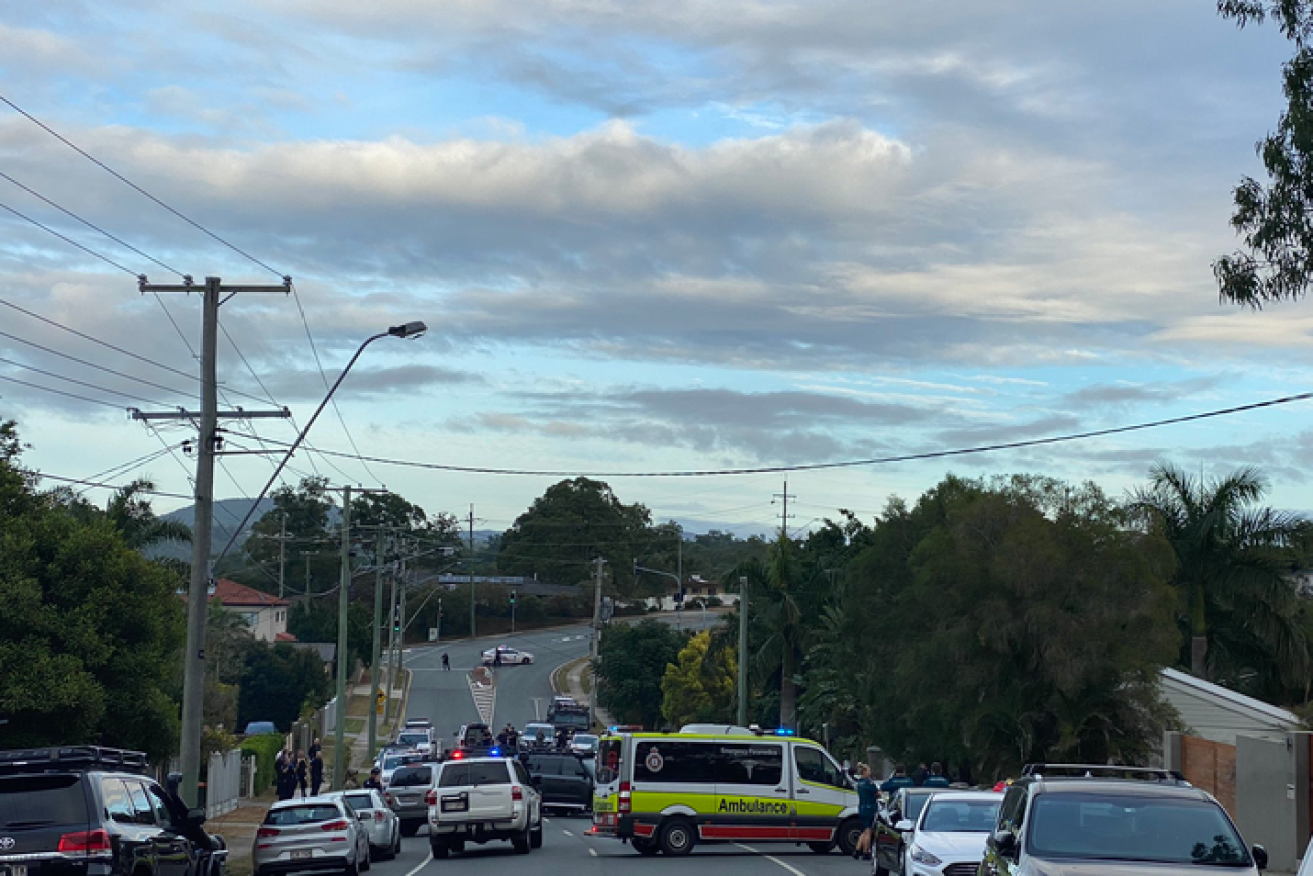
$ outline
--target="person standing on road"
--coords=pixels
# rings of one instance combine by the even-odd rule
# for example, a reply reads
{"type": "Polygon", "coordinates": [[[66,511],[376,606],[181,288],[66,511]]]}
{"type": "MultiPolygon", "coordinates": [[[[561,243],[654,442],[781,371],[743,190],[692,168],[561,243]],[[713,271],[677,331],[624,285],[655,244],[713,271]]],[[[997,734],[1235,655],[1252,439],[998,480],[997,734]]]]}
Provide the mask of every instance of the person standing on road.
{"type": "Polygon", "coordinates": [[[863,832],[853,853],[854,858],[870,859],[874,825],[877,813],[880,792],[877,783],[872,780],[870,768],[864,764],[859,764],[858,769],[859,778],[856,784],[859,802],[859,818],[864,827],[863,832]]]}
{"type": "Polygon", "coordinates": [[[296,782],[302,798],[308,797],[308,774],[309,770],[308,763],[302,751],[298,750],[296,754],[295,769],[296,782]]]}
{"type": "Polygon", "coordinates": [[[311,792],[312,796],[317,796],[323,783],[324,764],[321,751],[316,750],[312,756],[310,763],[311,792]]]}
{"type": "Polygon", "coordinates": [[[447,671],[450,671],[450,662],[449,655],[444,651],[441,656],[442,668],[447,671]]]}
{"type": "Polygon", "coordinates": [[[945,788],[950,786],[949,780],[943,773],[943,769],[940,762],[933,762],[930,768],[930,771],[923,784],[924,787],[932,787],[945,788]]]}
{"type": "Polygon", "coordinates": [[[914,783],[912,779],[906,775],[906,771],[904,766],[900,765],[895,768],[894,774],[881,785],[879,790],[885,794],[891,794],[895,792],[900,788],[913,786],[914,783]]]}
{"type": "Polygon", "coordinates": [[[363,787],[369,789],[374,789],[383,790],[383,786],[381,780],[381,769],[375,766],[371,771],[368,779],[364,782],[363,787]]]}

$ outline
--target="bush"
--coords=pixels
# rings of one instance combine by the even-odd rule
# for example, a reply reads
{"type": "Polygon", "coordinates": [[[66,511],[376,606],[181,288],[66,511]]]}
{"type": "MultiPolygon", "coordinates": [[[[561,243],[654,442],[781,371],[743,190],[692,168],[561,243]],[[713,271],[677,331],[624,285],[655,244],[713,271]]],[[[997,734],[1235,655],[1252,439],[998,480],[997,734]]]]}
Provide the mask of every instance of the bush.
{"type": "Polygon", "coordinates": [[[273,785],[275,780],[275,763],[277,755],[284,745],[284,736],[280,734],[266,734],[245,739],[240,746],[243,753],[253,755],[256,759],[255,789],[257,794],[273,785]]]}

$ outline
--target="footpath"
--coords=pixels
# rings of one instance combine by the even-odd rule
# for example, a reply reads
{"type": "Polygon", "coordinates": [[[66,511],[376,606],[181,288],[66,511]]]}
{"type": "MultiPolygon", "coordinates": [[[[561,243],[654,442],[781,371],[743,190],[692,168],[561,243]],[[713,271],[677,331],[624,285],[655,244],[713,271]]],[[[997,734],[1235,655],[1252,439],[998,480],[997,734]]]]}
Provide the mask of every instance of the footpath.
{"type": "MultiPolygon", "coordinates": [[[[570,696],[581,704],[593,706],[593,698],[592,693],[594,689],[590,657],[582,657],[564,664],[556,669],[551,676],[551,683],[554,693],[570,696]]],[[[608,712],[597,704],[593,709],[594,722],[601,727],[608,727],[614,723],[608,712]]]]}

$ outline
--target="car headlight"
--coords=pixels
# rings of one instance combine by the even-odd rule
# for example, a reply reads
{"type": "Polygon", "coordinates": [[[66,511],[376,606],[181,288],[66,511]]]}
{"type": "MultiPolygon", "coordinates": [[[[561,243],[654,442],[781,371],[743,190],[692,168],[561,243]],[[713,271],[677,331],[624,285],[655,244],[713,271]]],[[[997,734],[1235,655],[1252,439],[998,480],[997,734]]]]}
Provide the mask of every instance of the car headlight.
{"type": "Polygon", "coordinates": [[[922,848],[918,845],[914,844],[911,848],[909,857],[914,862],[930,866],[936,866],[942,863],[940,859],[922,848]]]}

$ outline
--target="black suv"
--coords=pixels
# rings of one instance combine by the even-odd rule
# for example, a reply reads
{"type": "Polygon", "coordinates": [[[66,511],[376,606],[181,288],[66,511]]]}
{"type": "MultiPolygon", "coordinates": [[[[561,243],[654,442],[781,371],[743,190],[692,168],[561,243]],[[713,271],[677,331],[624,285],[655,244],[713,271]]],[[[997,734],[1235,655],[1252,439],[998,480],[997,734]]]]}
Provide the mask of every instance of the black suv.
{"type": "Polygon", "coordinates": [[[543,808],[567,808],[585,811],[591,810],[594,783],[591,775],[578,757],[571,753],[534,752],[521,754],[520,758],[530,776],[540,781],[538,788],[541,795],[543,808]]]}
{"type": "Polygon", "coordinates": [[[1040,876],[1075,873],[1108,876],[1195,876],[1203,869],[1222,869],[1230,876],[1254,876],[1267,865],[1267,854],[1261,846],[1247,848],[1227,813],[1210,794],[1187,783],[1178,773],[1157,769],[1101,765],[1035,764],[1026,766],[1021,779],[1007,789],[978,873],[1003,876],[1040,876]]]}
{"type": "Polygon", "coordinates": [[[147,763],[143,753],[85,746],[0,751],[0,871],[9,876],[223,876],[228,855],[221,838],[208,835],[202,829],[204,810],[188,810],[174,791],[167,791],[145,774],[147,763]]]}

